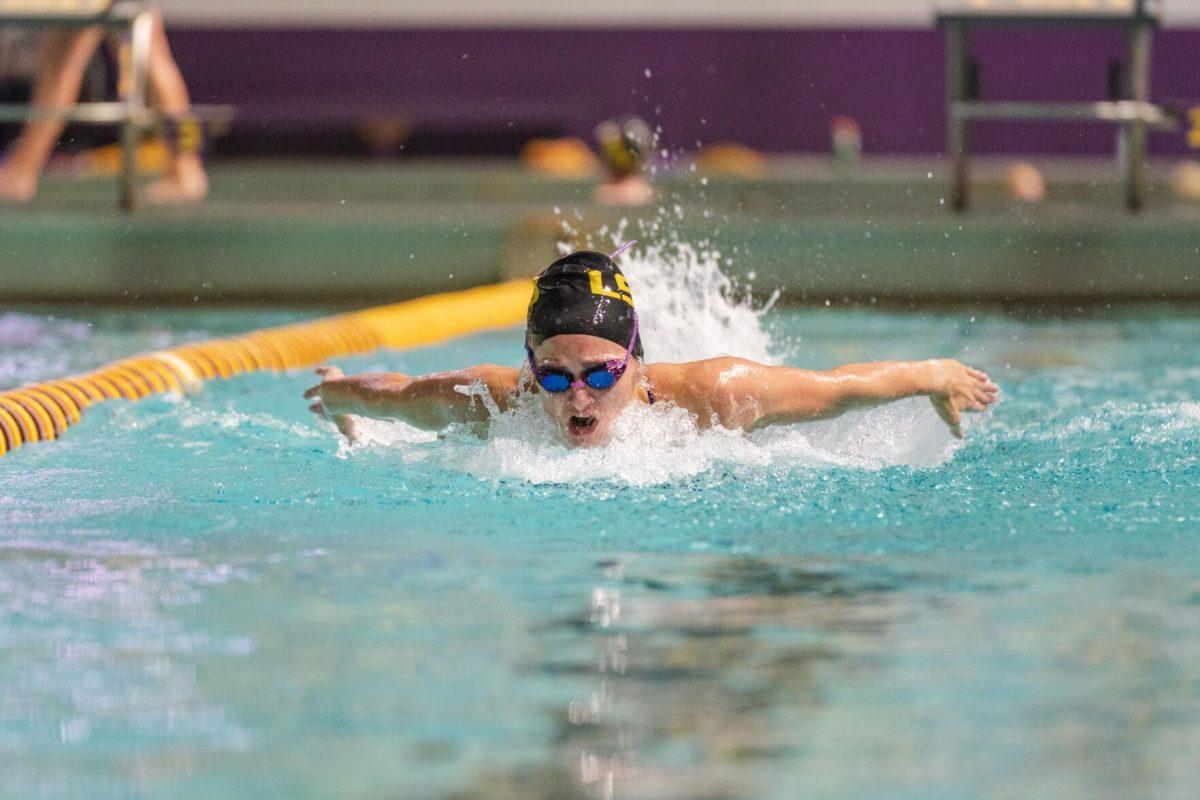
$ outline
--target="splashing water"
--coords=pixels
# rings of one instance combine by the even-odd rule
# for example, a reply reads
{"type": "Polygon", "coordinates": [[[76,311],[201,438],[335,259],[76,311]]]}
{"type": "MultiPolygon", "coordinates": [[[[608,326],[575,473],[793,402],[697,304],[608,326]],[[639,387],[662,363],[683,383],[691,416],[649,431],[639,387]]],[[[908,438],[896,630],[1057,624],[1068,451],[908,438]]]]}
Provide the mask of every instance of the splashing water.
{"type": "Polygon", "coordinates": [[[642,486],[675,482],[719,468],[748,468],[760,472],[780,468],[840,466],[876,469],[895,464],[932,466],[945,461],[954,445],[948,434],[933,428],[908,424],[921,416],[914,407],[900,407],[804,428],[794,426],[746,434],[717,427],[698,430],[692,416],[676,406],[632,406],[615,422],[613,440],[604,448],[568,449],[556,439],[535,400],[511,412],[497,417],[485,441],[455,436],[437,443],[435,459],[448,468],[491,480],[517,479],[535,484],[583,484],[596,481],[642,486]],[[904,435],[910,430],[921,435],[904,435]]]}
{"type": "Polygon", "coordinates": [[[627,252],[621,260],[622,271],[627,275],[638,306],[647,362],[665,361],[674,362],[696,360],[725,355],[734,355],[766,363],[780,363],[762,321],[770,307],[755,307],[747,295],[739,297],[733,282],[722,270],[720,253],[710,250],[698,249],[686,243],[668,244],[627,252]]]}

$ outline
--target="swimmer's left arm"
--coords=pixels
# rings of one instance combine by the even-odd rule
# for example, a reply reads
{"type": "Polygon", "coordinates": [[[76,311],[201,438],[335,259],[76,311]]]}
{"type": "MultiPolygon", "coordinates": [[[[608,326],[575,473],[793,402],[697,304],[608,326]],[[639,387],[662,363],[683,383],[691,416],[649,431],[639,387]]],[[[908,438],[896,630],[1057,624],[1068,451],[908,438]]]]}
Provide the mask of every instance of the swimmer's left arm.
{"type": "Polygon", "coordinates": [[[413,377],[397,373],[368,373],[346,376],[336,367],[319,367],[316,371],[322,382],[308,389],[303,396],[314,401],[309,409],[334,422],[341,431],[351,439],[355,438],[353,416],[398,420],[425,430],[440,430],[455,423],[487,423],[491,413],[472,386],[478,386],[487,394],[494,405],[503,411],[510,407],[516,388],[518,371],[512,368],[492,365],[481,365],[456,371],[413,377]]]}
{"type": "Polygon", "coordinates": [[[999,389],[985,374],[951,359],[904,362],[881,362],[847,365],[824,371],[769,366],[742,359],[724,358],[706,362],[713,394],[713,411],[723,426],[749,430],[775,424],[783,424],[833,417],[852,409],[866,407],[917,395],[928,396],[939,414],[956,436],[961,436],[961,414],[965,411],[982,411],[997,400],[999,389]]]}

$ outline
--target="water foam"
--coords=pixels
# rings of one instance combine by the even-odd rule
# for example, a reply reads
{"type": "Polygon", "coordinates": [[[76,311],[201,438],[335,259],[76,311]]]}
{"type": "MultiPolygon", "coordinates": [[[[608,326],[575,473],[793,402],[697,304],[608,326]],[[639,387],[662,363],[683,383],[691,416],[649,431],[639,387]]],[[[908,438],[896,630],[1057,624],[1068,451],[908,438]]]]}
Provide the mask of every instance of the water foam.
{"type": "Polygon", "coordinates": [[[604,448],[568,449],[557,439],[534,399],[496,419],[485,440],[454,436],[440,444],[434,457],[443,466],[488,480],[516,479],[537,484],[579,484],[603,480],[639,486],[671,483],[722,467],[747,467],[757,471],[835,466],[874,469],[900,464],[932,467],[948,458],[956,444],[932,411],[923,415],[919,397],[876,412],[801,426],[784,426],[747,434],[718,427],[698,429],[691,414],[669,404],[630,406],[614,424],[612,441],[604,448]]]}
{"type": "MultiPolygon", "coordinates": [[[[357,424],[358,444],[341,448],[343,457],[364,446],[396,448],[406,461],[431,461],[486,480],[516,479],[533,483],[577,484],[604,480],[635,485],[662,484],[698,475],[721,465],[757,469],[836,466],[875,469],[896,465],[932,467],[949,459],[957,445],[923,397],[826,421],[764,430],[749,435],[720,428],[698,429],[693,418],[683,410],[664,404],[631,407],[615,422],[613,441],[605,448],[572,450],[561,444],[533,398],[513,411],[496,415],[487,437],[481,440],[469,434],[452,434],[429,446],[438,436],[398,423],[363,420],[357,424]]],[[[780,351],[763,325],[769,306],[757,305],[723,271],[719,252],[678,242],[630,250],[620,260],[637,300],[648,362],[695,360],[733,354],[769,364],[781,363],[780,351]]],[[[622,240],[622,230],[597,247],[612,250],[622,240]]]]}
{"type": "Polygon", "coordinates": [[[437,456],[444,466],[486,479],[518,479],[534,483],[582,483],[607,480],[641,486],[667,482],[699,474],[724,461],[767,463],[750,452],[736,453],[749,445],[743,435],[721,429],[698,431],[691,416],[679,408],[664,405],[653,407],[639,405],[631,407],[614,422],[612,441],[604,448],[570,449],[563,445],[548,424],[536,398],[496,419],[486,439],[479,443],[456,438],[437,456]]]}
{"type": "Polygon", "coordinates": [[[1200,402],[1186,401],[1175,403],[1156,404],[1145,410],[1143,430],[1134,436],[1132,441],[1139,445],[1160,445],[1174,442],[1192,434],[1193,430],[1200,429],[1200,402]]]}

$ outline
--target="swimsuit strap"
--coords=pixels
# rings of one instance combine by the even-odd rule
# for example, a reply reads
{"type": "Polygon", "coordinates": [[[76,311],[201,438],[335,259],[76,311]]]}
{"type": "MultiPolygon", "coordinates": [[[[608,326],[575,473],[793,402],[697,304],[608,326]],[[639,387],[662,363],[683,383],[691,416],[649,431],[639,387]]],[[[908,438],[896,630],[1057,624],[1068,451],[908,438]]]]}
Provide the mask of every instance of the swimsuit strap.
{"type": "Polygon", "coordinates": [[[645,387],[648,399],[648,404],[653,405],[655,401],[654,393],[651,388],[647,385],[645,387]]]}

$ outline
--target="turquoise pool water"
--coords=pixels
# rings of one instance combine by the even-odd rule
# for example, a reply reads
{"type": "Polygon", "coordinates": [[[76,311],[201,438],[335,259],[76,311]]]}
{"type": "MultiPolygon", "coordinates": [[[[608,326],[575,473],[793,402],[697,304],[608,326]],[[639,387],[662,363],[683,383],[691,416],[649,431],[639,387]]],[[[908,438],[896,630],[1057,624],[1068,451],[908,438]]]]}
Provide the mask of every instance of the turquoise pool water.
{"type": "MultiPolygon", "coordinates": [[[[956,446],[920,402],[753,438],[688,434],[667,413],[599,459],[553,449],[515,421],[486,442],[453,436],[429,442],[389,428],[371,445],[347,450],[305,411],[306,374],[249,376],[209,386],[195,396],[97,406],[60,442],[21,448],[0,463],[0,796],[28,798],[571,798],[1192,798],[1200,781],[1200,318],[1161,307],[1060,317],[973,312],[905,314],[831,308],[769,312],[763,336],[734,342],[798,365],[949,354],[983,367],[1002,384],[1005,399],[956,446]]],[[[0,314],[0,387],[88,368],[137,350],[294,320],[301,314],[234,312],[96,313],[30,310],[0,314]]],[[[519,362],[520,335],[515,331],[339,362],[349,369],[387,368],[419,373],[478,361],[519,362]]]]}

